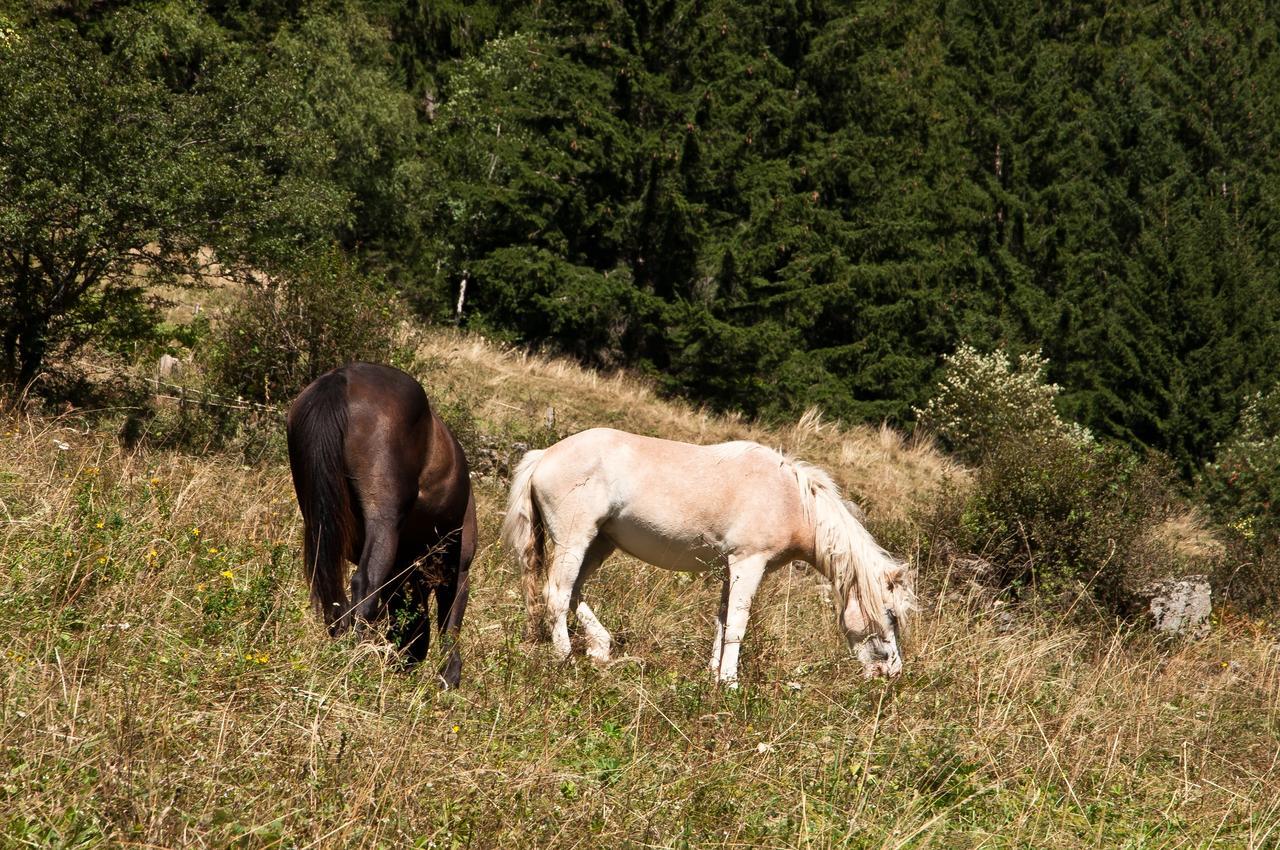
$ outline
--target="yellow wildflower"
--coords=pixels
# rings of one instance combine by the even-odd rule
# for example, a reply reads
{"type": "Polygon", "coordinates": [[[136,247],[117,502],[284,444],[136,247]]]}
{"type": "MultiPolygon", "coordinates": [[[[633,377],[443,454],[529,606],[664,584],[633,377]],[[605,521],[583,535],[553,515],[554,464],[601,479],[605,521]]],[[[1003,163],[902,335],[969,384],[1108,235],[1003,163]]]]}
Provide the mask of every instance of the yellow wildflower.
{"type": "Polygon", "coordinates": [[[202,582],[196,584],[196,588],[197,592],[203,592],[207,586],[202,582]]]}
{"type": "Polygon", "coordinates": [[[223,570],[220,574],[224,577],[228,579],[233,579],[235,574],[229,569],[223,570]]]}
{"type": "Polygon", "coordinates": [[[197,527],[191,529],[191,534],[196,537],[200,537],[199,536],[201,532],[199,528],[197,527]]]}
{"type": "Polygon", "coordinates": [[[96,528],[99,529],[103,529],[104,527],[104,521],[100,520],[96,523],[96,528]]]}
{"type": "Polygon", "coordinates": [[[219,550],[218,549],[217,547],[209,547],[207,551],[208,551],[209,554],[217,554],[219,550]]]}

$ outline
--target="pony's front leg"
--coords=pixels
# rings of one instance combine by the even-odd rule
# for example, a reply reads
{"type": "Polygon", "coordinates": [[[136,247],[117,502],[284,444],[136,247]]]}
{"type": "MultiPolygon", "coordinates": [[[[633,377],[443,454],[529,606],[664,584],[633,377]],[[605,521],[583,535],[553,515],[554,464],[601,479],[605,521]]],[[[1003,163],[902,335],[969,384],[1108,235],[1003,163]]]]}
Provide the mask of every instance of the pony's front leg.
{"type": "Polygon", "coordinates": [[[730,558],[727,581],[729,586],[728,591],[721,654],[717,668],[717,679],[720,683],[736,688],[739,651],[749,617],[752,600],[759,586],[767,566],[767,558],[763,556],[751,556],[740,559],[730,558]]]}
{"type": "Polygon", "coordinates": [[[724,640],[724,631],[727,614],[730,584],[727,569],[722,580],[721,597],[716,617],[714,638],[711,658],[708,666],[711,673],[718,678],[720,673],[724,640]]]}

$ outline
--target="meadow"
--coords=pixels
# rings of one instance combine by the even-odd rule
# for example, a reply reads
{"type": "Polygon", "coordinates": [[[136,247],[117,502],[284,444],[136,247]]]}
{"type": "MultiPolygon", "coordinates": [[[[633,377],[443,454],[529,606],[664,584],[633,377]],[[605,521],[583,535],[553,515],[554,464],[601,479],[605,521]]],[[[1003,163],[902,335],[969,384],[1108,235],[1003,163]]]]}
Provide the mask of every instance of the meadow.
{"type": "Polygon", "coordinates": [[[658,399],[640,379],[601,375],[561,360],[509,350],[473,335],[438,329],[417,336],[417,373],[472,452],[482,536],[464,634],[463,688],[444,693],[428,665],[405,673],[383,646],[328,639],[310,614],[300,572],[300,522],[278,433],[253,464],[234,451],[198,453],[122,447],[114,415],[12,413],[0,422],[0,842],[4,846],[480,847],[1280,847],[1280,646],[1268,627],[1227,612],[1201,641],[1169,640],[1090,610],[1050,611],[999,605],[930,543],[930,511],[966,483],[967,472],[929,446],[886,429],[847,428],[813,415],[775,429],[658,399]],[[587,593],[623,658],[605,670],[521,644],[524,614],[513,559],[496,543],[508,474],[522,449],[595,424],[699,442],[750,437],[825,466],[866,509],[872,531],[920,569],[920,611],[907,639],[905,674],[893,682],[867,682],[838,637],[822,580],[798,566],[769,579],[756,600],[738,691],[717,689],[705,671],[719,582],[666,573],[625,558],[611,559],[587,593]]]}

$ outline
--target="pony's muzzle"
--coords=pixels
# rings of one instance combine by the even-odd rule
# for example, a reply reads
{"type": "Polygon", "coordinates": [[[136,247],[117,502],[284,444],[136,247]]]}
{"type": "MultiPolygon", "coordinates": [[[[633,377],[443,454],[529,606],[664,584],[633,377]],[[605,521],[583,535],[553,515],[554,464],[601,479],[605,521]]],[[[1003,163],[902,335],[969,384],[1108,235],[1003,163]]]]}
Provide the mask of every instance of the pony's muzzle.
{"type": "Polygon", "coordinates": [[[900,675],[903,667],[903,661],[901,653],[900,628],[897,616],[891,609],[886,614],[890,629],[888,634],[857,634],[850,632],[848,636],[851,647],[860,643],[857,653],[863,665],[865,678],[883,677],[890,678],[900,675]]]}
{"type": "Polygon", "coordinates": [[[891,678],[899,675],[903,667],[903,661],[900,653],[895,645],[888,641],[878,637],[871,637],[863,644],[858,654],[863,666],[864,676],[869,679],[879,677],[891,678]]]}

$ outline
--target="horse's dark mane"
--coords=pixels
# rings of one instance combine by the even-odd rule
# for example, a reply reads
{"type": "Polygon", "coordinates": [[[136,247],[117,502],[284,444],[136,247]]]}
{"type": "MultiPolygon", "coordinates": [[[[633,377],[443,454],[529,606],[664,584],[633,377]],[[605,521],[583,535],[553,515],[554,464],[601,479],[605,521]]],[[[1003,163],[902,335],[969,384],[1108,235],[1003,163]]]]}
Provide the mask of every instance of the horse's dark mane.
{"type": "Polygon", "coordinates": [[[305,524],[303,572],[311,591],[313,605],[326,624],[332,624],[347,608],[344,561],[347,556],[352,533],[353,507],[343,460],[343,440],[347,425],[347,377],[340,371],[325,374],[312,385],[295,406],[291,426],[298,437],[290,442],[290,464],[305,524]]]}

